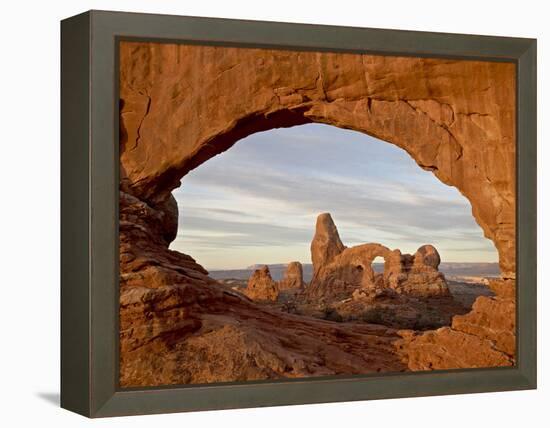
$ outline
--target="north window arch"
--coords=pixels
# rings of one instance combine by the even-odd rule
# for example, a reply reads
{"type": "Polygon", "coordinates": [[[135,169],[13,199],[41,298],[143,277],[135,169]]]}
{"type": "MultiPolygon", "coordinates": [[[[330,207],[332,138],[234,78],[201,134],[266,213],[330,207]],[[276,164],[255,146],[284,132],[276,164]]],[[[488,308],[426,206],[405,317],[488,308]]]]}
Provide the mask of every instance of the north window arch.
{"type": "MultiPolygon", "coordinates": [[[[437,369],[514,365],[515,348],[513,295],[515,272],[515,65],[511,63],[342,53],[122,41],[120,47],[120,242],[120,383],[124,386],[229,381],[251,375],[256,379],[322,374],[437,369]],[[293,314],[269,311],[227,288],[221,288],[190,255],[167,249],[177,230],[177,208],[171,193],[183,182],[211,162],[238,149],[244,138],[277,128],[291,128],[311,124],[323,124],[367,134],[406,151],[421,169],[429,171],[444,183],[455,187],[471,204],[476,221],[498,250],[502,277],[494,285],[499,294],[463,317],[454,317],[446,328],[408,337],[370,326],[388,317],[375,315],[365,325],[334,328],[333,323],[346,315],[325,306],[328,323],[296,318],[293,314]],[[320,368],[316,362],[318,350],[333,345],[348,363],[338,358],[326,358],[320,368]],[[483,328],[479,321],[500,322],[506,318],[498,337],[483,328]],[[477,340],[467,352],[454,345],[462,340],[477,340]],[[278,358],[282,342],[292,358],[278,358]],[[197,363],[205,370],[191,371],[185,362],[197,363]],[[433,353],[421,351],[429,342],[437,345],[433,353]],[[268,361],[265,367],[254,366],[253,361],[268,361]],[[461,362],[448,358],[458,352],[461,362]],[[300,322],[299,336],[293,329],[300,322]],[[224,364],[211,364],[223,357],[224,364]],[[261,346],[247,346],[262,341],[261,346]]],[[[427,246],[404,259],[411,273],[418,258],[421,269],[433,269],[434,251],[427,246]]],[[[256,278],[277,289],[264,268],[256,278]]],[[[423,321],[413,329],[436,328],[423,321]]]]}

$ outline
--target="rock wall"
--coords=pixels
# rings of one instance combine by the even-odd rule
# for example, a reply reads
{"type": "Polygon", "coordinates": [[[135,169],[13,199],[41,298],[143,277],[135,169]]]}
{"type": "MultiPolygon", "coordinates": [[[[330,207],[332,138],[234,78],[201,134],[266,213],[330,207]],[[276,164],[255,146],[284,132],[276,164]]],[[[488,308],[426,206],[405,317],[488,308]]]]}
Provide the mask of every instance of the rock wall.
{"type": "Polygon", "coordinates": [[[207,275],[207,271],[190,256],[168,249],[169,244],[177,232],[177,207],[174,199],[169,199],[167,203],[155,208],[136,198],[121,191],[119,195],[119,243],[120,265],[120,288],[135,287],[159,288],[168,285],[172,285],[192,282],[201,285],[210,285],[218,283],[207,275]]]}
{"type": "Polygon", "coordinates": [[[515,364],[515,356],[516,342],[515,337],[516,323],[515,288],[512,280],[492,280],[489,284],[496,295],[492,297],[481,296],[477,298],[470,313],[453,317],[451,326],[424,333],[419,333],[408,330],[399,332],[403,339],[396,342],[399,352],[407,361],[408,367],[415,371],[424,370],[447,369],[466,367],[474,368],[479,367],[511,366],[515,364]]]}

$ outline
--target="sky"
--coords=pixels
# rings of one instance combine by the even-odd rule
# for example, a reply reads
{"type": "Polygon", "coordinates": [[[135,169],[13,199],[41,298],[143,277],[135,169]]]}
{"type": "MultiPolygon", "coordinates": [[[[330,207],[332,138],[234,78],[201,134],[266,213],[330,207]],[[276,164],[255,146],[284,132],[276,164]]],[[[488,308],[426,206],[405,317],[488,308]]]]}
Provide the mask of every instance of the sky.
{"type": "Polygon", "coordinates": [[[497,262],[498,255],[491,241],[483,237],[482,231],[473,218],[469,201],[453,187],[443,184],[431,172],[422,170],[406,152],[398,147],[361,133],[320,124],[309,124],[288,128],[281,128],[254,134],[239,141],[229,150],[205,162],[182,179],[182,186],[173,192],[179,206],[179,231],[170,248],[189,254],[208,270],[239,269],[255,264],[287,263],[295,260],[310,264],[310,243],[314,233],[316,216],[330,211],[344,245],[349,246],[372,242],[413,254],[420,245],[430,243],[438,249],[443,262],[497,262]]]}

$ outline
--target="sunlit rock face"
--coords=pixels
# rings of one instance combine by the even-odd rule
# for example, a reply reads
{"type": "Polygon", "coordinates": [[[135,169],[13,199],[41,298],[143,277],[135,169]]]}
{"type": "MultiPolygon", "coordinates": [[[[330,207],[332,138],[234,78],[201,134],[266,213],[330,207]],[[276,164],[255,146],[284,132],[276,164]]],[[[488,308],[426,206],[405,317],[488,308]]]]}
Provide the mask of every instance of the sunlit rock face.
{"type": "Polygon", "coordinates": [[[303,268],[301,262],[293,261],[295,262],[290,262],[287,266],[282,280],[278,282],[279,290],[296,289],[300,290],[304,288],[303,272],[303,268]]]}
{"type": "Polygon", "coordinates": [[[249,280],[245,292],[246,295],[253,300],[264,301],[276,301],[279,293],[279,285],[272,278],[268,266],[264,266],[255,270],[249,280]]]}
{"type": "Polygon", "coordinates": [[[398,289],[405,294],[410,294],[423,297],[436,296],[444,296],[449,295],[448,287],[444,275],[438,270],[440,262],[440,256],[437,250],[434,246],[428,244],[420,247],[412,257],[408,254],[401,256],[401,270],[405,273],[404,278],[398,285],[398,289]]]}
{"type": "Polygon", "coordinates": [[[511,366],[515,364],[516,342],[515,330],[516,324],[515,286],[513,280],[506,280],[496,279],[489,282],[491,288],[495,293],[494,297],[479,296],[475,302],[470,313],[453,317],[451,326],[424,333],[416,333],[409,330],[399,332],[403,339],[395,342],[401,354],[406,356],[409,368],[414,371],[440,369],[451,369],[459,367],[480,367],[511,366]]]}
{"type": "Polygon", "coordinates": [[[315,279],[322,267],[332,262],[335,257],[342,253],[346,247],[341,242],[337,228],[329,212],[318,215],[316,223],[315,234],[311,243],[311,256],[313,267],[313,275],[315,279]]]}
{"type": "MultiPolygon", "coordinates": [[[[443,367],[474,367],[512,364],[515,339],[513,329],[495,311],[514,313],[513,284],[515,268],[515,65],[510,63],[344,54],[130,42],[120,44],[120,232],[120,330],[121,386],[152,385],[428,369],[443,367]],[[333,327],[332,323],[270,311],[242,296],[219,287],[192,257],[168,250],[176,219],[171,193],[185,174],[246,136],[259,131],[313,122],[324,123],[369,134],[407,150],[421,168],[432,171],[442,182],[456,187],[471,203],[473,216],[498,250],[503,280],[499,283],[497,296],[475,305],[474,311],[447,328],[423,334],[398,332],[369,325],[333,327]]],[[[412,259],[411,269],[432,269],[435,259],[427,253],[423,265],[412,259]]],[[[318,256],[329,259],[342,248],[338,244],[318,256]]]]}
{"type": "Polygon", "coordinates": [[[404,254],[398,249],[392,250],[378,243],[368,243],[349,248],[345,247],[340,240],[336,225],[328,212],[318,216],[316,226],[316,232],[311,244],[311,255],[314,273],[313,279],[307,289],[307,293],[314,298],[336,298],[343,299],[351,296],[359,289],[367,291],[390,289],[397,293],[421,297],[448,296],[449,291],[443,274],[438,271],[441,257],[433,245],[422,245],[414,255],[404,254]],[[377,256],[385,259],[383,274],[375,274],[371,264],[377,256]]]}

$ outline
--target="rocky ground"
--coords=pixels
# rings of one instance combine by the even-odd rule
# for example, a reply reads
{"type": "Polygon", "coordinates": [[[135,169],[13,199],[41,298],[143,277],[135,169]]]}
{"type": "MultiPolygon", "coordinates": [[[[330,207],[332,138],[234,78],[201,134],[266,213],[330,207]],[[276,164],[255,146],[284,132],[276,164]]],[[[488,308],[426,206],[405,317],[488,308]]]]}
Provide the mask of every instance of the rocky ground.
{"type": "MultiPolygon", "coordinates": [[[[304,294],[293,290],[280,290],[276,301],[264,301],[259,303],[274,309],[289,313],[337,322],[354,322],[378,324],[398,329],[429,330],[451,325],[453,315],[464,315],[470,311],[475,300],[480,296],[495,296],[488,286],[482,283],[472,283],[447,281],[451,296],[426,298],[407,297],[396,294],[381,294],[372,299],[356,299],[350,298],[342,300],[314,302],[308,300],[304,294]]],[[[229,278],[217,280],[220,284],[235,291],[244,292],[247,286],[247,280],[229,278]]]]}

